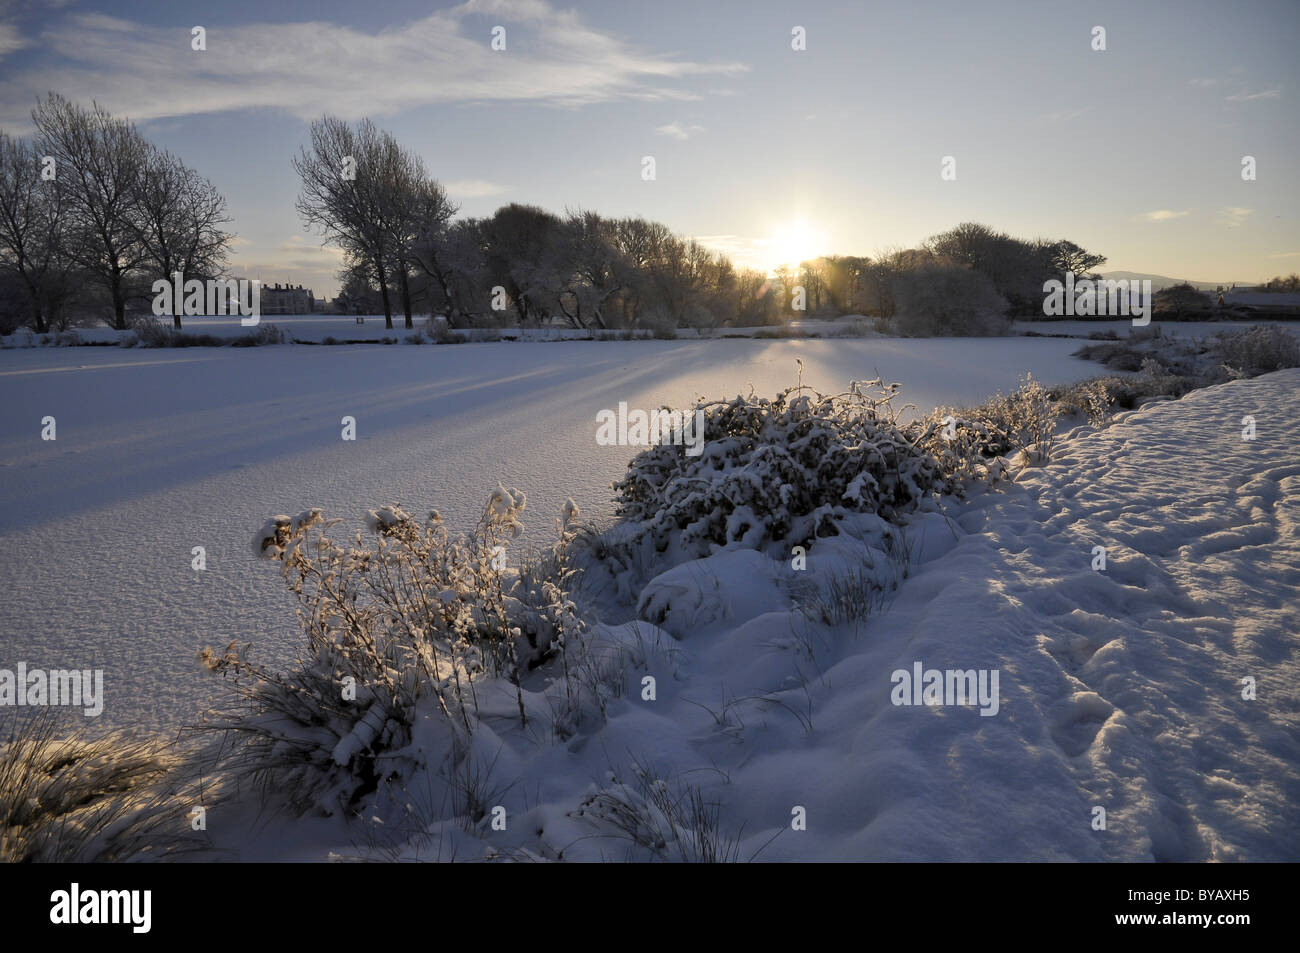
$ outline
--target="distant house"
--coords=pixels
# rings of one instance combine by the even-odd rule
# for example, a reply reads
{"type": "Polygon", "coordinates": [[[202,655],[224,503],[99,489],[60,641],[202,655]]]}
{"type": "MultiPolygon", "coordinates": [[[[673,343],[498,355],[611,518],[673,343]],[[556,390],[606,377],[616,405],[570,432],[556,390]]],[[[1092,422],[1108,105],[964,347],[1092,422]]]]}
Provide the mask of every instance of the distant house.
{"type": "Polygon", "coordinates": [[[316,300],[311,289],[305,289],[300,285],[294,286],[277,284],[271,285],[263,285],[261,292],[261,313],[265,315],[286,314],[304,314],[316,312],[316,300]]]}

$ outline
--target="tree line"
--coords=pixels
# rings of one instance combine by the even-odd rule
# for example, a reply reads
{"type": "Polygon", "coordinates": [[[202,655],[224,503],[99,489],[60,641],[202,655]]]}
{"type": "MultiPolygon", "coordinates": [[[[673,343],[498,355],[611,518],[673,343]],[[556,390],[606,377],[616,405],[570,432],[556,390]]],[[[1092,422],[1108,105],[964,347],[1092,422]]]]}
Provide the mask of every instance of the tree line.
{"type": "Polygon", "coordinates": [[[556,317],[580,329],[774,325],[794,315],[868,314],[888,319],[909,310],[903,333],[993,329],[1006,316],[1042,314],[1043,282],[1071,271],[1078,277],[1090,275],[1107,259],[1066,240],[1022,240],[972,222],[931,237],[917,249],[893,249],[869,257],[825,256],[780,269],[773,277],[734,265],[728,258],[641,216],[615,219],[582,209],[557,214],[532,205],[511,203],[485,218],[455,218],[458,209],[418,156],[366,119],[354,124],[327,115],[311,125],[310,141],[292,162],[303,184],[297,207],[305,224],[344,252],[339,305],[351,313],[383,312],[388,328],[399,310],[410,328],[417,310],[444,315],[451,328],[506,324],[533,326],[556,317]],[[934,327],[922,327],[909,308],[935,313],[934,327]]]}
{"type": "Polygon", "coordinates": [[[211,183],[172,154],[149,143],[131,122],[113,116],[95,103],[88,109],[52,93],[31,112],[36,136],[28,142],[0,130],[0,294],[9,301],[9,313],[23,316],[36,333],[65,327],[82,312],[100,313],[117,330],[127,329],[129,305],[148,298],[152,281],[181,272],[188,278],[207,279],[222,276],[232,235],[222,228],[229,222],[224,198],[211,183]]]}
{"type": "MultiPolygon", "coordinates": [[[[513,202],[482,218],[464,217],[418,155],[367,119],[353,123],[327,115],[311,124],[307,142],[291,162],[302,184],[295,204],[304,224],[343,253],[337,308],[350,313],[383,313],[389,328],[398,313],[410,329],[416,311],[443,316],[450,327],[535,326],[557,319],[579,329],[770,326],[795,317],[857,313],[880,317],[900,333],[993,333],[1011,316],[1041,315],[1044,280],[1092,274],[1106,259],[1066,240],[1021,240],[981,224],[966,223],[927,239],[918,248],[884,250],[871,257],[826,255],[768,274],[734,265],[727,257],[644,217],[611,218],[583,208],[557,212],[513,202]]],[[[100,315],[115,328],[127,329],[134,303],[149,300],[152,281],[180,272],[188,279],[225,278],[231,239],[225,199],[208,180],[144,138],[134,125],[93,104],[87,109],[52,93],[32,111],[36,134],[29,143],[0,131],[0,303],[39,334],[87,313],[100,315]]]]}

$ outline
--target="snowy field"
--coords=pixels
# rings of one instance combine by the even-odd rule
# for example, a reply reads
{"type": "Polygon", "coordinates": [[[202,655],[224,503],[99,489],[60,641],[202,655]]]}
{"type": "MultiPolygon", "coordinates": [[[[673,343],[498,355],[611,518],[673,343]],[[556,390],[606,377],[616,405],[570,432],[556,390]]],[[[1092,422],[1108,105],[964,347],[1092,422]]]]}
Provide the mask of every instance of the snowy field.
{"type": "Polygon", "coordinates": [[[498,480],[528,493],[526,544],[546,545],[564,498],[573,497],[587,518],[611,516],[609,484],[623,475],[634,448],[596,445],[596,413],[626,400],[630,407],[684,406],[698,395],[771,394],[796,383],[801,358],[805,383],[829,393],[877,373],[906,384],[904,396],[924,411],[943,403],[978,403],[997,390],[1010,391],[1027,369],[1044,382],[1066,382],[1102,373],[1101,366],[1068,357],[1078,342],[1049,339],[868,340],[512,343],[424,346],[205,348],[176,349],[44,348],[0,351],[0,400],[5,408],[0,443],[0,582],[6,595],[0,617],[0,659],[55,666],[104,667],[108,699],[102,722],[173,727],[193,719],[212,684],[194,661],[198,648],[250,639],[263,660],[287,661],[298,634],[292,608],[278,577],[251,558],[249,536],[269,516],[315,505],[350,520],[393,500],[417,512],[436,506],[452,526],[469,529],[498,480]],[[345,414],[357,418],[357,441],[342,441],[340,420],[345,414]],[[190,569],[194,546],[206,547],[207,571],[190,569]],[[41,441],[41,419],[56,418],[57,440],[41,441]]]}

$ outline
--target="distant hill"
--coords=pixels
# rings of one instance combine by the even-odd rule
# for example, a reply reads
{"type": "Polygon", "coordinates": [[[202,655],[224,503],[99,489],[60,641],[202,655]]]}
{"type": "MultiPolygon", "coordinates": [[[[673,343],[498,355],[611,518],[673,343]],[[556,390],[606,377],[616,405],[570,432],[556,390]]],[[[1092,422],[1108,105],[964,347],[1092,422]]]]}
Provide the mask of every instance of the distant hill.
{"type": "MultiPolygon", "coordinates": [[[[1103,273],[1104,278],[1119,280],[1151,280],[1153,292],[1178,284],[1187,283],[1200,290],[1213,291],[1221,285],[1225,288],[1231,286],[1233,282],[1216,282],[1194,281],[1147,273],[1140,273],[1128,271],[1112,271],[1103,273]]],[[[1238,287],[1246,287],[1248,283],[1238,282],[1238,287]]]]}

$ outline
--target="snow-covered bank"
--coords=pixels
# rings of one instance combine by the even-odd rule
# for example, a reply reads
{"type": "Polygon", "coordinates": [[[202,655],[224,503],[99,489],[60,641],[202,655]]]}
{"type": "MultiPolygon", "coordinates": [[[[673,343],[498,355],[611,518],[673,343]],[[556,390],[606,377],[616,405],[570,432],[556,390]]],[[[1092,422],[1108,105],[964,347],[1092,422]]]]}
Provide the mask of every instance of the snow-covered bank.
{"type": "MultiPolygon", "coordinates": [[[[247,859],[353,857],[616,859],[904,860],[1293,861],[1300,858],[1300,744],[1296,709],[1300,499],[1300,369],[1200,390],[1179,401],[1151,403],[1099,432],[1080,426],[1062,442],[1049,465],[1025,471],[1014,483],[911,520],[912,570],[890,604],[849,624],[829,625],[799,610],[799,571],[751,550],[727,551],[676,567],[645,587],[641,621],[594,628],[586,644],[601,655],[602,714],[574,731],[547,717],[563,693],[557,672],[526,684],[529,728],[519,728],[513,697],[485,695],[470,754],[450,780],[434,771],[403,789],[411,809],[382,806],[345,833],[340,821],[285,822],[268,838],[232,807],[213,841],[247,859]],[[899,684],[918,669],[971,673],[997,694],[976,704],[940,704],[899,684]],[[502,827],[447,815],[459,784],[501,811],[502,827]],[[1243,440],[1242,417],[1256,420],[1256,438],[1243,440]]],[[[807,553],[807,580],[822,585],[862,548],[844,536],[816,541],[807,553]]]]}
{"type": "Polygon", "coordinates": [[[961,531],[952,550],[907,581],[891,609],[868,632],[877,657],[854,656],[826,673],[842,689],[832,702],[845,727],[798,767],[812,791],[890,792],[868,811],[826,801],[826,811],[850,815],[822,843],[827,856],[950,859],[1295,860],[1300,857],[1300,737],[1296,705],[1300,642],[1300,462],[1300,371],[1291,370],[1195,392],[1178,402],[1149,405],[1099,433],[1080,432],[1062,446],[1049,467],[1027,471],[1014,488],[975,500],[953,515],[961,531]],[[1002,702],[997,718],[979,718],[974,711],[889,706],[881,670],[910,667],[915,659],[937,669],[1000,668],[1002,702]],[[1260,429],[1254,441],[1243,440],[1241,419],[1253,414],[1260,429]],[[1106,570],[1092,570],[1094,545],[1106,547],[1106,570]],[[1106,809],[1107,830],[1091,829],[1094,807],[1106,809]],[[1257,698],[1242,699],[1246,677],[1255,679],[1257,698]]]}

